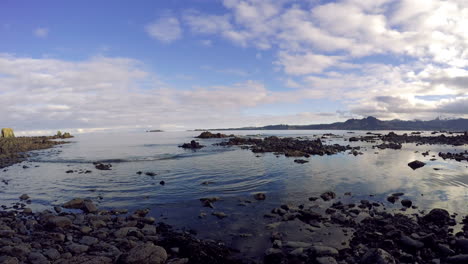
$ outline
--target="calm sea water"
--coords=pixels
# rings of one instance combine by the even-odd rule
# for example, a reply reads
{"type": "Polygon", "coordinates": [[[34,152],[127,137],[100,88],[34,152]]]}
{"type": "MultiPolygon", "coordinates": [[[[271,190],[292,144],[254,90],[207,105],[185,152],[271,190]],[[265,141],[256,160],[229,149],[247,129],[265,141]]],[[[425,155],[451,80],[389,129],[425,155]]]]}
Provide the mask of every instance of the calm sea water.
{"type": "MultiPolygon", "coordinates": [[[[0,173],[0,180],[7,180],[9,184],[0,183],[0,204],[9,205],[17,201],[21,193],[27,193],[33,201],[30,207],[36,210],[48,209],[76,197],[89,198],[96,202],[100,208],[152,208],[152,215],[178,227],[185,227],[197,230],[202,237],[225,238],[228,233],[232,243],[240,243],[234,234],[246,232],[262,234],[263,214],[283,203],[301,204],[307,202],[309,197],[330,190],[341,196],[345,192],[353,192],[353,200],[362,198],[384,201],[387,195],[396,192],[403,192],[421,209],[439,207],[465,215],[468,211],[468,163],[441,159],[436,155],[440,151],[462,151],[468,148],[438,145],[426,145],[404,144],[401,150],[383,150],[371,149],[372,143],[344,141],[342,137],[324,139],[326,144],[338,143],[363,146],[363,155],[356,156],[345,153],[329,156],[312,156],[306,164],[293,163],[294,158],[277,157],[271,153],[257,154],[235,147],[212,146],[222,139],[199,140],[206,148],[196,151],[182,149],[177,146],[192,139],[200,132],[163,132],[159,133],[110,133],[77,135],[70,144],[60,146],[51,150],[39,151],[27,162],[15,165],[0,173]],[[215,204],[216,209],[202,208],[198,198],[216,196],[223,199],[215,204]],[[98,161],[112,163],[112,171],[102,171],[95,169],[92,163],[98,161]],[[416,159],[428,163],[422,168],[413,170],[406,165],[416,159]],[[209,214],[213,211],[224,211],[230,216],[222,221],[209,214]],[[261,202],[252,200],[252,194],[265,191],[267,199],[261,202]],[[67,170],[92,170],[91,174],[66,173],[67,170]],[[237,206],[239,200],[249,199],[253,202],[246,207],[237,206]],[[158,173],[154,177],[136,174],[137,171],[158,173]],[[198,219],[200,211],[208,214],[204,219],[198,219]],[[430,150],[430,155],[425,157],[420,153],[430,150]],[[163,186],[159,184],[162,179],[167,183],[163,186]],[[206,181],[213,182],[208,185],[201,185],[206,181]],[[430,161],[433,154],[437,160],[430,161]],[[23,170],[23,164],[30,167],[23,170]]],[[[346,131],[227,131],[239,135],[272,135],[311,138],[327,133],[341,134],[345,138],[365,134],[366,131],[357,131],[351,134],[346,131]]]]}

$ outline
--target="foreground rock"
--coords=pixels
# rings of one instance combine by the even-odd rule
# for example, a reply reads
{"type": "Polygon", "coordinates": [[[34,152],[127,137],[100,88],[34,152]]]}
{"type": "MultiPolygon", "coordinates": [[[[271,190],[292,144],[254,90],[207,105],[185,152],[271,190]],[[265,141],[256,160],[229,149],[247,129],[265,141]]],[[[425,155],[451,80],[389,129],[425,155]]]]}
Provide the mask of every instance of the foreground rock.
{"type": "MultiPolygon", "coordinates": [[[[214,241],[205,241],[197,239],[187,233],[174,232],[171,227],[162,223],[154,226],[155,218],[145,216],[149,210],[139,210],[129,216],[119,215],[120,211],[99,211],[94,214],[86,214],[62,213],[58,215],[46,210],[42,212],[27,215],[20,212],[10,211],[0,211],[0,263],[85,263],[89,264],[112,263],[144,264],[181,263],[243,263],[232,258],[232,252],[221,243],[214,241]]],[[[83,199],[73,199],[68,205],[78,207],[83,199]]]]}
{"type": "Polygon", "coordinates": [[[84,200],[80,198],[75,198],[63,204],[62,207],[70,209],[80,209],[86,213],[95,213],[99,210],[97,208],[91,200],[84,199],[84,200]]]}
{"type": "MultiPolygon", "coordinates": [[[[432,210],[427,214],[415,212],[407,215],[387,212],[380,202],[375,201],[361,200],[358,206],[354,203],[345,204],[340,201],[335,202],[325,210],[325,214],[316,211],[319,206],[314,203],[324,204],[316,199],[312,199],[313,204],[308,208],[304,204],[299,207],[286,206],[272,210],[273,215],[269,217],[273,223],[266,225],[267,229],[277,229],[281,222],[292,221],[297,217],[306,226],[302,226],[303,232],[322,233],[327,233],[332,230],[341,229],[350,239],[346,242],[342,242],[340,247],[333,246],[340,238],[329,237],[328,239],[320,239],[320,244],[309,241],[310,237],[304,236],[307,241],[288,241],[283,239],[289,235],[274,231],[271,236],[272,247],[266,250],[264,256],[264,263],[323,263],[382,264],[415,263],[429,264],[438,263],[468,263],[468,215],[460,224],[462,230],[454,234],[455,216],[450,216],[446,210],[437,208],[432,210]]],[[[409,200],[402,200],[402,206],[410,207],[409,200]]],[[[390,197],[402,197],[404,193],[394,193],[390,197]]],[[[326,199],[333,195],[325,195],[326,199]]]]}
{"type": "Polygon", "coordinates": [[[349,146],[342,146],[337,144],[331,145],[324,145],[320,139],[310,140],[304,140],[293,138],[281,138],[274,136],[273,136],[262,139],[256,138],[245,138],[237,137],[231,138],[227,141],[217,144],[223,146],[247,146],[255,153],[259,153],[272,152],[276,154],[282,154],[288,157],[309,157],[312,155],[331,155],[353,149],[349,146]]]}

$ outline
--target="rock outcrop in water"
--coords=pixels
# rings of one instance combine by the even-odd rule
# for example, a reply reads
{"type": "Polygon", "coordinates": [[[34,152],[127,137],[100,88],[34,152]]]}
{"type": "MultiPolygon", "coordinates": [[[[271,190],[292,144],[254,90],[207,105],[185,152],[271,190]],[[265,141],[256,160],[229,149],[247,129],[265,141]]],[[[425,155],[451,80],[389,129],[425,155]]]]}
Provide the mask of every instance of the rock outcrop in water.
{"type": "Polygon", "coordinates": [[[204,131],[206,132],[203,132],[198,136],[196,138],[204,139],[215,138],[221,138],[234,137],[234,135],[228,135],[220,133],[212,133],[208,131],[204,131]]]}
{"type": "Polygon", "coordinates": [[[275,136],[271,136],[263,139],[253,138],[245,138],[237,137],[231,138],[227,141],[223,142],[217,145],[226,146],[234,146],[241,145],[248,146],[252,152],[257,153],[272,152],[278,154],[283,154],[288,157],[308,157],[312,155],[331,155],[353,149],[349,146],[342,146],[337,144],[331,145],[324,145],[320,139],[310,140],[302,140],[294,138],[280,138],[275,136]]]}
{"type": "Polygon", "coordinates": [[[193,140],[189,143],[185,143],[179,146],[180,148],[189,149],[199,149],[204,147],[206,146],[202,145],[198,142],[194,140],[193,140]]]}
{"type": "Polygon", "coordinates": [[[14,138],[15,136],[12,128],[2,128],[1,133],[1,137],[4,138],[14,138]]]}
{"type": "Polygon", "coordinates": [[[468,133],[466,132],[453,136],[447,136],[443,134],[438,136],[422,136],[419,134],[406,134],[399,135],[393,132],[389,132],[388,134],[382,135],[376,134],[358,137],[353,137],[348,140],[353,141],[359,141],[374,142],[377,140],[381,140],[388,143],[381,144],[375,147],[382,148],[391,148],[398,149],[400,144],[409,143],[414,143],[418,145],[445,145],[460,146],[468,144],[468,133]]]}
{"type": "Polygon", "coordinates": [[[454,153],[449,152],[445,153],[440,152],[439,151],[438,156],[444,159],[453,159],[460,162],[463,161],[468,161],[468,151],[465,150],[464,152],[454,153]]]}

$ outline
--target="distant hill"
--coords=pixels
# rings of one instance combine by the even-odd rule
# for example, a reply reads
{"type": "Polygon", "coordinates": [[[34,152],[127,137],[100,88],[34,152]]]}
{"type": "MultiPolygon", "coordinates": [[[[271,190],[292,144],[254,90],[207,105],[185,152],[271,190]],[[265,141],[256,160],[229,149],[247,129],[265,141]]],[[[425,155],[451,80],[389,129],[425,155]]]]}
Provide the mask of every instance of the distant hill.
{"type": "MultiPolygon", "coordinates": [[[[438,119],[427,121],[416,120],[412,121],[398,120],[398,119],[387,121],[383,121],[371,116],[361,119],[350,119],[344,122],[339,122],[328,124],[302,125],[286,125],[282,124],[278,125],[271,125],[260,127],[226,128],[228,129],[209,129],[212,130],[427,130],[434,131],[432,130],[468,131],[468,119],[438,119]]],[[[198,129],[196,131],[203,131],[206,129],[198,129]]]]}

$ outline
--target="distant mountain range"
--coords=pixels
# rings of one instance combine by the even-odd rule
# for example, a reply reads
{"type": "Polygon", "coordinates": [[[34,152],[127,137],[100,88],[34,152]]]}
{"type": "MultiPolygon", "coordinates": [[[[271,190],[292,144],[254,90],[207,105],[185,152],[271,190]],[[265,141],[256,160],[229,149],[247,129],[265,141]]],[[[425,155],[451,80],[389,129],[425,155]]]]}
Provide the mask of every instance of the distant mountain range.
{"type": "MultiPolygon", "coordinates": [[[[411,121],[407,121],[395,119],[396,120],[383,121],[371,116],[361,119],[350,119],[344,122],[339,122],[328,124],[302,125],[286,125],[282,124],[278,125],[271,125],[260,127],[227,128],[225,129],[209,129],[212,130],[427,130],[434,131],[432,130],[468,131],[468,119],[437,119],[429,121],[423,121],[417,120],[411,121]]],[[[205,131],[205,129],[198,129],[195,131],[205,131]]]]}

